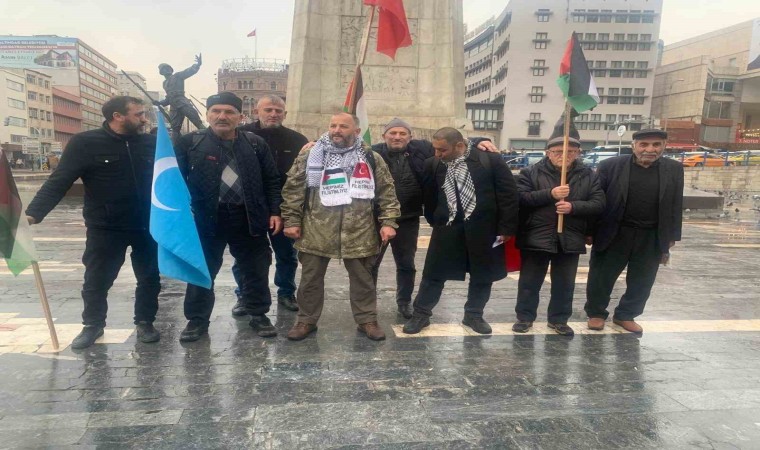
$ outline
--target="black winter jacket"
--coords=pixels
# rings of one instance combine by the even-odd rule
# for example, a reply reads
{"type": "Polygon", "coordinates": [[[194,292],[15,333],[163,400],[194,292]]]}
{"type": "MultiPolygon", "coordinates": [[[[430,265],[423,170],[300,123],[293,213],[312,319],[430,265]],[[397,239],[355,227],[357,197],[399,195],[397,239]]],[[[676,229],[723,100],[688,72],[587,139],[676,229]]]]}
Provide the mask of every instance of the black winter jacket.
{"type": "MultiPolygon", "coordinates": [[[[199,233],[203,235],[215,235],[221,177],[224,166],[222,152],[223,142],[209,129],[190,133],[179,138],[175,147],[179,167],[186,180],[191,197],[192,208],[199,233]]],[[[272,154],[264,140],[250,132],[238,131],[233,147],[234,153],[242,180],[250,234],[254,236],[267,234],[269,226],[269,216],[280,215],[281,193],[280,181],[272,154]]]]}
{"type": "Polygon", "coordinates": [[[57,169],[52,173],[26,209],[26,214],[35,218],[36,222],[40,223],[59,202],[77,179],[81,177],[85,190],[83,215],[87,228],[94,228],[131,231],[148,230],[149,226],[153,164],[155,153],[156,137],[148,134],[124,135],[115,134],[105,122],[102,128],[83,132],[74,136],[67,145],[57,169]]]}
{"type": "Polygon", "coordinates": [[[523,169],[518,178],[517,183],[520,200],[520,225],[516,243],[519,249],[557,253],[576,253],[581,254],[586,252],[585,237],[593,232],[591,225],[605,208],[605,195],[594,172],[577,161],[568,169],[567,179],[570,190],[569,196],[566,200],[572,204],[571,213],[564,218],[563,234],[557,232],[558,216],[555,205],[557,201],[551,196],[551,190],[560,185],[560,173],[547,157],[532,166],[523,169]]]}
{"type": "Polygon", "coordinates": [[[399,220],[421,217],[423,210],[423,197],[422,182],[425,160],[433,156],[434,152],[431,142],[424,140],[411,140],[403,152],[392,152],[385,143],[372,145],[373,150],[380,154],[388,165],[394,180],[396,194],[401,207],[401,216],[399,220]]]}
{"type": "Polygon", "coordinates": [[[247,131],[251,132],[264,139],[273,155],[281,181],[283,187],[287,179],[287,174],[299,154],[302,147],[308,143],[308,139],[304,135],[286,127],[282,126],[275,128],[261,128],[259,120],[253,123],[239,127],[239,130],[247,131]]]}

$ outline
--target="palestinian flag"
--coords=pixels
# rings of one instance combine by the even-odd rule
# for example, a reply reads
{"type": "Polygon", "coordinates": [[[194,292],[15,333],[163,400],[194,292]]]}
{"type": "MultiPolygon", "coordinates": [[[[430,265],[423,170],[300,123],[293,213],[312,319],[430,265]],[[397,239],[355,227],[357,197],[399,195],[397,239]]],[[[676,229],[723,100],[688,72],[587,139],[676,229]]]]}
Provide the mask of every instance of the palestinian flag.
{"type": "Polygon", "coordinates": [[[357,66],[355,75],[349,87],[346,99],[344,105],[344,111],[358,116],[363,140],[367,145],[371,145],[371,140],[369,127],[369,123],[365,100],[363,96],[363,84],[361,70],[361,66],[357,66]]]}
{"type": "Polygon", "coordinates": [[[333,169],[326,169],[324,172],[322,182],[323,185],[332,185],[339,184],[347,182],[346,177],[345,171],[341,168],[335,168],[333,169]]]}
{"type": "Polygon", "coordinates": [[[37,261],[37,257],[26,218],[22,211],[21,200],[12,175],[9,162],[4,153],[0,149],[0,257],[4,258],[10,271],[16,276],[33,263],[37,261]]]}
{"type": "Polygon", "coordinates": [[[560,76],[557,82],[565,97],[575,110],[580,113],[594,108],[600,100],[594,80],[591,74],[581,47],[574,32],[567,45],[560,67],[560,76]]]}

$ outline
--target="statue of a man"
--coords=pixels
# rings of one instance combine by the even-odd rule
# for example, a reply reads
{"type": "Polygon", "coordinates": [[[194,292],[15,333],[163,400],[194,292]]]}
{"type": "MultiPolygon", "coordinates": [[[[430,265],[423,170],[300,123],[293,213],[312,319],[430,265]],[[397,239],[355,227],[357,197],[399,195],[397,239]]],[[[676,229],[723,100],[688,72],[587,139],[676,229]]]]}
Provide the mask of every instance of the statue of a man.
{"type": "Polygon", "coordinates": [[[205,128],[197,111],[191,102],[185,95],[184,81],[198,72],[202,63],[201,53],[195,57],[195,64],[185,70],[175,73],[173,69],[169,64],[163,63],[158,66],[159,73],[165,77],[163,87],[166,93],[165,99],[159,102],[155,100],[154,104],[162,106],[170,106],[170,117],[171,127],[174,136],[179,136],[185,117],[199,129],[205,128]]]}

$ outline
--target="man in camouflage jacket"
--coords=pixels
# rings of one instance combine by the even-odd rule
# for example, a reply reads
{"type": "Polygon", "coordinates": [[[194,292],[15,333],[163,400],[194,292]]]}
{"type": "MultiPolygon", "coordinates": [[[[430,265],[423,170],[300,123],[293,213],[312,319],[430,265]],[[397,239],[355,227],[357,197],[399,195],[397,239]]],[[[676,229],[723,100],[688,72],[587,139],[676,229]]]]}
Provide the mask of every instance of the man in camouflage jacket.
{"type": "MultiPolygon", "coordinates": [[[[374,181],[374,198],[351,198],[348,204],[324,206],[319,187],[312,187],[308,181],[310,170],[315,170],[310,163],[312,151],[325,151],[325,162],[330,155],[318,145],[299,155],[288,173],[288,178],[282,192],[284,201],[281,207],[286,235],[296,240],[295,244],[302,267],[301,279],[297,296],[299,307],[297,322],[287,335],[290,340],[301,340],[314,332],[324,304],[324,277],[330,259],[342,259],[349,276],[351,307],[359,330],[375,341],[386,338],[377,321],[375,284],[372,274],[372,267],[380,248],[395,236],[396,220],[400,215],[400,207],[396,197],[392,176],[384,160],[369,148],[360,144],[358,120],[350,114],[340,113],[331,118],[329,131],[322,139],[327,145],[339,150],[355,146],[361,162],[365,160],[372,169],[374,181]],[[375,224],[379,222],[381,226],[379,235],[375,224]]],[[[353,177],[356,172],[349,168],[346,172],[347,178],[353,177]]]]}

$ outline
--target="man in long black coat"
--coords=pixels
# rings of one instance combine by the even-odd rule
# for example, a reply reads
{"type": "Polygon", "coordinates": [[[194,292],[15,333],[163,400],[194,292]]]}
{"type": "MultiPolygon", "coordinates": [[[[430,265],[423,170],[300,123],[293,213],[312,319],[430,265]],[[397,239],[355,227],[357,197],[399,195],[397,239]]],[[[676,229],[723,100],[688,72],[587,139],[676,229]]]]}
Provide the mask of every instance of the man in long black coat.
{"type": "Polygon", "coordinates": [[[591,169],[584,166],[579,158],[581,145],[579,133],[571,126],[567,152],[567,184],[560,185],[564,136],[564,120],[559,121],[547,145],[546,157],[537,163],[522,170],[517,182],[520,199],[520,225],[517,237],[517,245],[521,252],[522,260],[515,311],[519,321],[513,325],[513,332],[526,333],[536,320],[540,291],[551,262],[551,295],[548,307],[548,326],[561,335],[572,336],[574,332],[567,322],[571,315],[576,276],[580,254],[586,253],[585,238],[589,232],[589,225],[604,209],[605,197],[597,178],[591,169]],[[563,232],[558,234],[557,227],[559,214],[564,215],[563,232]]]}
{"type": "Polygon", "coordinates": [[[640,333],[644,330],[633,319],[642,314],[656,277],[659,265],[667,261],[670,249],[681,239],[684,174],[682,165],[674,160],[661,157],[665,149],[667,133],[657,129],[645,129],[633,134],[633,155],[620,156],[603,161],[598,169],[600,184],[606,195],[606,207],[597,224],[593,240],[585,309],[589,318],[588,325],[591,330],[600,330],[604,328],[610,296],[617,279],[627,265],[626,290],[614,312],[613,322],[631,332],[640,333]]]}
{"type": "Polygon", "coordinates": [[[444,128],[437,131],[432,140],[436,156],[426,161],[424,181],[425,216],[433,229],[419,291],[415,300],[413,317],[405,324],[403,332],[414,335],[430,324],[431,311],[439,301],[446,280],[464,280],[467,272],[471,273],[463,324],[482,334],[490,334],[491,328],[483,318],[483,310],[489,299],[493,282],[507,277],[503,245],[494,246],[497,240],[507,240],[516,233],[518,218],[518,200],[516,186],[511,172],[499,154],[482,152],[464,139],[460,132],[452,128],[444,128]]]}

